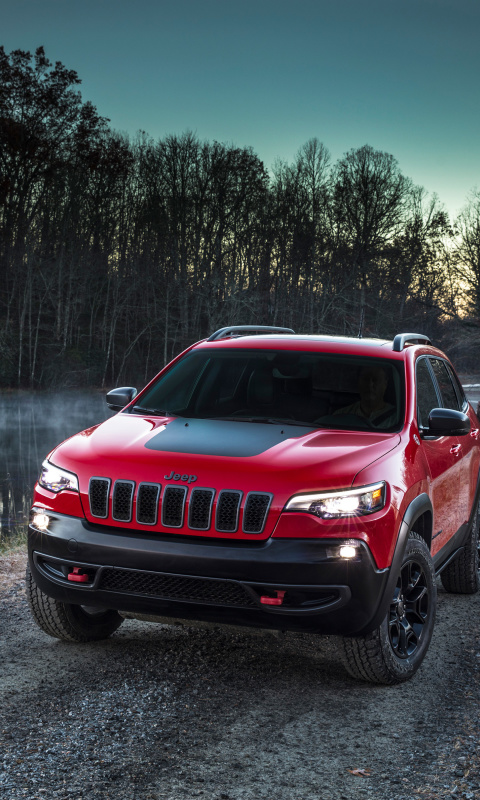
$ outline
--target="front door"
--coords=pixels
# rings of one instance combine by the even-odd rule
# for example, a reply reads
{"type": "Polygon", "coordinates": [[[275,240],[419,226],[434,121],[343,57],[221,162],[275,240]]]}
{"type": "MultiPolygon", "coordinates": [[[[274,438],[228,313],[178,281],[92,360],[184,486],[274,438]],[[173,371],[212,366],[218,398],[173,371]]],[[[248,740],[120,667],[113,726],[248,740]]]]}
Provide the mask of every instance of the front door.
{"type": "Polygon", "coordinates": [[[431,368],[426,357],[422,357],[416,363],[417,385],[417,422],[422,438],[422,446],[430,474],[432,500],[434,512],[432,539],[432,555],[436,554],[454,535],[462,523],[463,511],[459,506],[460,481],[462,460],[462,449],[459,437],[450,436],[432,437],[428,435],[428,419],[431,409],[442,406],[442,400],[433,377],[431,368]]]}

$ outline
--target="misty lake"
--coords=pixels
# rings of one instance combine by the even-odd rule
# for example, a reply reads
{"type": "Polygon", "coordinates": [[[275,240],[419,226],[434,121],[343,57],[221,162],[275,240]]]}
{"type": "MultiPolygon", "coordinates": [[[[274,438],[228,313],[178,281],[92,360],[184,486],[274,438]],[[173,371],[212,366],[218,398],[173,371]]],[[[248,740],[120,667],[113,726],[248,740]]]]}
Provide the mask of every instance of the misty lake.
{"type": "Polygon", "coordinates": [[[72,390],[48,393],[44,392],[10,392],[0,394],[0,536],[8,534],[11,530],[27,521],[34,483],[37,479],[42,462],[48,453],[59,443],[79,431],[103,421],[114,414],[106,406],[105,392],[90,390],[72,390]]]}
{"type": "MultiPolygon", "coordinates": [[[[106,405],[104,391],[94,390],[72,390],[48,393],[44,392],[5,392],[0,395],[0,536],[4,536],[27,521],[34,483],[37,479],[42,462],[48,453],[59,443],[79,431],[101,422],[113,415],[106,405]]],[[[466,394],[475,407],[480,398],[480,385],[477,377],[475,383],[466,383],[466,394]]]]}

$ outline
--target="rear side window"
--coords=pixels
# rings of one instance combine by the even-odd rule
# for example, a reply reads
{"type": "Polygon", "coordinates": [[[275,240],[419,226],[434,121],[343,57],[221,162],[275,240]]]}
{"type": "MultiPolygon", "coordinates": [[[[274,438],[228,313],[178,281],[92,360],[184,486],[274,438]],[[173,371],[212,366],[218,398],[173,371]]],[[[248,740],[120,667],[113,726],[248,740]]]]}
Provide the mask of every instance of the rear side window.
{"type": "Polygon", "coordinates": [[[419,427],[424,428],[428,428],[428,421],[431,410],[439,406],[439,400],[428,365],[427,359],[423,358],[418,361],[416,366],[417,386],[417,414],[419,427]]]}
{"type": "Polygon", "coordinates": [[[463,388],[455,373],[450,364],[446,363],[446,367],[456,391],[461,409],[462,409],[467,401],[463,388]]]}
{"type": "Polygon", "coordinates": [[[430,359],[430,362],[441,393],[444,407],[455,410],[461,410],[461,405],[445,363],[439,359],[430,359]]]}

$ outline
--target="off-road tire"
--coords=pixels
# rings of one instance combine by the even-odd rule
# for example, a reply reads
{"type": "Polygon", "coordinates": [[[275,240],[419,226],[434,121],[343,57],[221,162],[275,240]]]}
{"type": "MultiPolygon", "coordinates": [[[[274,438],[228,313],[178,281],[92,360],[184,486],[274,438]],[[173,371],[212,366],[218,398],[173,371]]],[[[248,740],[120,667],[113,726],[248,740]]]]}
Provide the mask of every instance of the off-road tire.
{"type": "Polygon", "coordinates": [[[412,532],[408,539],[395,591],[385,618],[376,630],[363,636],[345,637],[342,641],[345,667],[352,677],[373,683],[390,684],[400,683],[412,677],[424,659],[433,633],[436,609],[436,588],[434,567],[430,552],[424,540],[417,534],[412,532]]]}
{"type": "Polygon", "coordinates": [[[479,561],[479,535],[480,517],[479,504],[477,504],[468,539],[459,555],[441,572],[440,577],[443,586],[446,591],[452,593],[469,594],[473,594],[479,591],[480,586],[479,561]]]}
{"type": "Polygon", "coordinates": [[[31,612],[36,623],[44,632],[51,636],[67,642],[85,642],[102,640],[108,638],[122,623],[123,619],[116,611],[107,609],[103,610],[88,612],[80,605],[64,603],[48,596],[39,589],[34,580],[29,567],[27,567],[26,576],[26,593],[31,612]]]}

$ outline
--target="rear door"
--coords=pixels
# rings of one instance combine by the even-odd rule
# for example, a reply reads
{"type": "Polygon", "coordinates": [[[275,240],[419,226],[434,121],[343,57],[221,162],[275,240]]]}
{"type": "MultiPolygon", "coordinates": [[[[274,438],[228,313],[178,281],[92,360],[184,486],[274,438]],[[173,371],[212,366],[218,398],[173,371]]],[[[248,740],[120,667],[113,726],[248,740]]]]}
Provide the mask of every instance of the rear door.
{"type": "MultiPolygon", "coordinates": [[[[459,511],[461,512],[461,519],[460,524],[467,522],[474,498],[478,472],[478,441],[479,431],[473,424],[469,434],[465,436],[458,437],[458,446],[460,473],[460,482],[458,500],[459,511]]],[[[442,398],[444,407],[468,413],[469,409],[462,388],[449,364],[442,359],[432,359],[430,361],[442,398]]]]}

